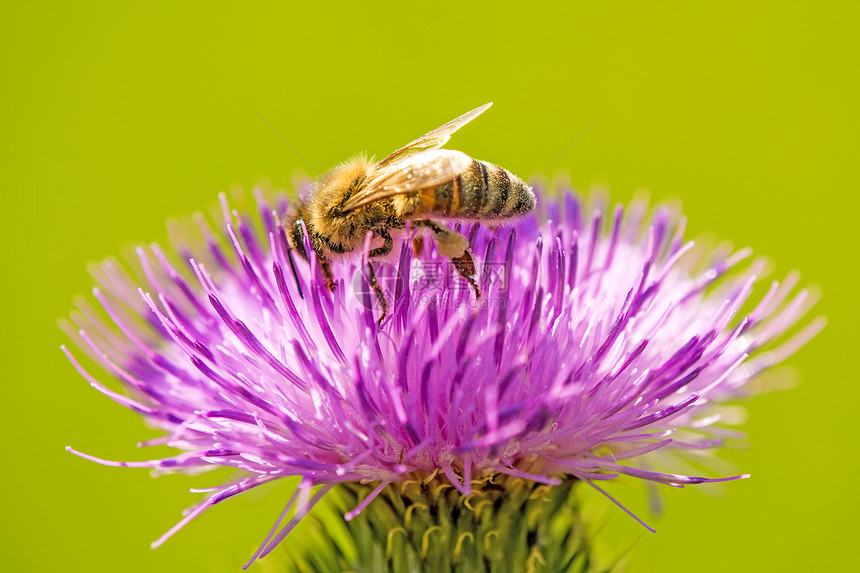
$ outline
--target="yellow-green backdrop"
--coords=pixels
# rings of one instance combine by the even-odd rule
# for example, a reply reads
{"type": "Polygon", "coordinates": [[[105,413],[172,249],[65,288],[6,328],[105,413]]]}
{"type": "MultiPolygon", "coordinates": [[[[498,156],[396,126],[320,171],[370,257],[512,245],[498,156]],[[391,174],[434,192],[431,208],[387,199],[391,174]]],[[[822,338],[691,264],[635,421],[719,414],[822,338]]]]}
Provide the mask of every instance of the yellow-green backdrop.
{"type": "Polygon", "coordinates": [[[164,220],[213,205],[217,192],[268,181],[283,187],[303,164],[267,122],[319,172],[362,149],[379,155],[487,100],[497,105],[457,136],[455,147],[524,175],[565,169],[580,192],[604,185],[618,201],[645,187],[656,200],[680,198],[693,236],[707,233],[771,257],[776,277],[796,268],[824,293],[817,310],[831,321],[823,333],[790,361],[803,377],[796,389],[754,398],[749,404],[748,447],[722,456],[753,479],[721,486],[666,490],[664,517],[649,517],[640,485],[617,485],[611,489],[659,529],[654,536],[607,503],[605,545],[617,552],[632,546],[631,571],[844,571],[858,566],[856,535],[858,508],[857,252],[860,14],[857,2],[721,2],[709,7],[670,3],[523,2],[474,5],[457,2],[358,4],[194,2],[4,2],[0,7],[0,182],[2,192],[3,416],[1,569],[8,571],[235,571],[268,529],[284,500],[285,488],[274,487],[231,500],[200,518],[155,552],[148,544],[176,521],[182,508],[199,498],[185,490],[210,484],[209,477],[168,476],[152,480],[144,470],[101,467],[63,452],[66,445],[113,459],[143,459],[133,444],[154,434],[137,418],[89,388],[58,351],[64,337],[55,324],[92,285],[84,265],[139,242],[165,239],[164,220]]]}

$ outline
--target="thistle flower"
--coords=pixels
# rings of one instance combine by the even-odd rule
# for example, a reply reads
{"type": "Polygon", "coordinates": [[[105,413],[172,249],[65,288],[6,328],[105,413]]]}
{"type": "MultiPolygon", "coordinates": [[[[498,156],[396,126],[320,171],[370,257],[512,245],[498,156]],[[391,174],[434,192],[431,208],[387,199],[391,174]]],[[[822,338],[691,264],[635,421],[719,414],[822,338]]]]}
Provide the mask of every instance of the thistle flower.
{"type": "Polygon", "coordinates": [[[737,271],[750,250],[699,255],[683,238],[684,220],[666,207],[650,211],[642,200],[608,214],[600,204],[589,211],[576,195],[544,199],[543,211],[512,228],[488,229],[475,224],[466,233],[479,266],[483,297],[479,302],[429,243],[418,256],[405,240],[398,256],[375,269],[392,305],[387,320],[379,327],[362,256],[334,264],[338,289],[329,293],[314,262],[295,261],[280,222],[288,207],[281,197],[272,209],[257,192],[258,217],[230,210],[223,195],[224,232],[216,235],[202,216],[195,217],[201,238],[173,240],[178,259],[157,247],[139,248],[135,279],[111,261],[98,267],[95,294],[109,321],[83,303],[66,326],[80,348],[125,385],[127,396],[102,385],[64,348],[70,360],[93,387],[167,432],[158,442],[182,451],[173,457],[141,462],[111,462],[69,450],[102,464],[186,473],[225,465],[242,471],[237,479],[214,490],[153,546],[157,546],[201,512],[231,496],[285,476],[301,476],[297,490],[252,560],[271,551],[329,490],[339,491],[346,519],[362,518],[378,551],[360,557],[368,568],[381,560],[407,568],[502,563],[544,563],[547,570],[560,570],[582,553],[582,537],[570,536],[577,516],[561,519],[560,507],[574,507],[569,494],[573,483],[595,484],[624,475],[678,487],[747,476],[701,477],[672,470],[687,453],[711,450],[722,443],[719,403],[744,395],[752,378],[794,352],[824,325],[819,318],[779,345],[774,343],[800,319],[810,304],[807,291],[794,292],[797,275],[772,284],[754,305],[748,301],[764,263],[758,260],[737,271]],[[492,535],[506,536],[504,555],[490,543],[492,535]],[[400,548],[392,537],[399,529],[404,539],[400,548]]]}

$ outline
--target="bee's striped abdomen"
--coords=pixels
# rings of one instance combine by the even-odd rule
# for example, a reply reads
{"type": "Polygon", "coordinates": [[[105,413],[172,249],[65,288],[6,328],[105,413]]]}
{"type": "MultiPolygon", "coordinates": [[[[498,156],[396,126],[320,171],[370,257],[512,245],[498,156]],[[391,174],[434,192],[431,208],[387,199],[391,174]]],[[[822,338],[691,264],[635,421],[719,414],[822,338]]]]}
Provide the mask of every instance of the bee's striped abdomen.
{"type": "Polygon", "coordinates": [[[468,213],[469,217],[480,219],[506,219],[527,214],[534,209],[536,201],[532,189],[518,177],[506,170],[496,165],[484,161],[474,160],[471,167],[463,177],[473,176],[470,186],[473,190],[473,205],[477,211],[468,213]]]}
{"type": "Polygon", "coordinates": [[[527,214],[534,209],[536,201],[532,188],[508,171],[493,164],[477,160],[473,160],[467,169],[449,181],[420,192],[420,207],[412,213],[424,213],[447,218],[492,220],[496,219],[503,220],[527,214]]]}

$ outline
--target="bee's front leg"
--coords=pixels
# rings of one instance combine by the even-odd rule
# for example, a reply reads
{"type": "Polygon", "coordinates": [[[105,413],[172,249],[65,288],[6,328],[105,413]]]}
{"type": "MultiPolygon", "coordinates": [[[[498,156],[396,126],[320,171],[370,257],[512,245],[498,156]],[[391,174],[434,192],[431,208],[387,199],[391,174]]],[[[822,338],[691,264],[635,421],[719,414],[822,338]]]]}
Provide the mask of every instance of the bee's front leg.
{"type": "MultiPolygon", "coordinates": [[[[324,252],[324,238],[312,228],[308,228],[307,223],[300,218],[295,221],[292,231],[292,245],[298,254],[307,260],[308,256],[305,246],[304,238],[306,229],[310,240],[311,246],[316,255],[317,261],[324,279],[326,287],[330,291],[334,291],[336,286],[329,261],[324,252]]],[[[296,278],[297,286],[299,286],[299,292],[301,292],[297,276],[296,278]]],[[[290,257],[290,262],[292,266],[292,260],[290,257]]],[[[292,272],[296,273],[294,267],[292,272]]]]}
{"type": "Polygon", "coordinates": [[[334,291],[336,288],[336,284],[330,265],[328,258],[321,252],[317,251],[317,261],[320,267],[326,286],[329,291],[334,291]]]}
{"type": "Polygon", "coordinates": [[[317,232],[311,232],[311,242],[316,255],[317,261],[324,279],[326,287],[329,291],[333,291],[336,289],[336,285],[328,257],[326,255],[323,246],[323,241],[317,232]]]}

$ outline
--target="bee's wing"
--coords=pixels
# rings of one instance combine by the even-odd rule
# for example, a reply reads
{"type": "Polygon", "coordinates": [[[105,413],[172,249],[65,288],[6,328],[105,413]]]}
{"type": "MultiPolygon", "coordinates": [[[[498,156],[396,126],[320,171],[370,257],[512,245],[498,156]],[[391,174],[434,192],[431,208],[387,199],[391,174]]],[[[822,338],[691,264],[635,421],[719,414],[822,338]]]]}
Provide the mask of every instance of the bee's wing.
{"type": "Polygon", "coordinates": [[[397,195],[406,194],[448,182],[468,168],[473,160],[467,155],[459,151],[438,149],[420,152],[410,156],[386,168],[374,172],[368,184],[351,197],[342,207],[346,213],[379,200],[397,195]]]}
{"type": "Polygon", "coordinates": [[[450,138],[453,133],[474,119],[488,109],[492,105],[492,101],[464,114],[453,120],[431,131],[401,148],[395,151],[378,163],[378,167],[383,167],[394,162],[398,159],[407,154],[428,150],[437,149],[441,148],[450,138]]]}

